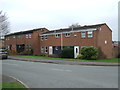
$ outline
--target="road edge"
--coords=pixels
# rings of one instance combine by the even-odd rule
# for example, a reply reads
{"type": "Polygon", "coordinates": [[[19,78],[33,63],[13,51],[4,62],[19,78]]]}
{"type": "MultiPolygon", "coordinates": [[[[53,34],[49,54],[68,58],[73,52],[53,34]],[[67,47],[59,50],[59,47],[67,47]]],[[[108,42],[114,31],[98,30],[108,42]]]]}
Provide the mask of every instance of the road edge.
{"type": "Polygon", "coordinates": [[[20,80],[12,76],[7,76],[14,79],[27,88],[29,88],[28,85],[27,85],[20,80]]]}
{"type": "Polygon", "coordinates": [[[70,63],[56,62],[48,61],[44,61],[30,60],[26,60],[23,58],[22,60],[18,58],[8,58],[11,59],[15,60],[18,61],[16,60],[22,61],[35,62],[48,63],[58,64],[62,64],[75,65],[82,65],[95,66],[120,66],[120,64],[119,63],[115,65],[116,64],[101,64],[97,63],[99,64],[93,63],[81,63],[83,62],[79,63],[70,63]]]}

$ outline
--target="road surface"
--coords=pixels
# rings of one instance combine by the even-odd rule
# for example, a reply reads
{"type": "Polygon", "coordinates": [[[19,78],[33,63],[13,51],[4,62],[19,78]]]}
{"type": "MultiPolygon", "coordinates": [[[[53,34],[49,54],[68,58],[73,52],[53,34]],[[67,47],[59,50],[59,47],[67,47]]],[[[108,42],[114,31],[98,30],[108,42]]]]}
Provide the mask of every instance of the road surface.
{"type": "Polygon", "coordinates": [[[2,63],[2,70],[3,74],[15,77],[16,78],[17,78],[27,85],[28,87],[33,88],[118,88],[118,67],[116,66],[91,66],[75,65],[71,65],[55,64],[47,63],[33,62],[19,61],[13,60],[7,59],[9,60],[3,60],[2,63]]]}

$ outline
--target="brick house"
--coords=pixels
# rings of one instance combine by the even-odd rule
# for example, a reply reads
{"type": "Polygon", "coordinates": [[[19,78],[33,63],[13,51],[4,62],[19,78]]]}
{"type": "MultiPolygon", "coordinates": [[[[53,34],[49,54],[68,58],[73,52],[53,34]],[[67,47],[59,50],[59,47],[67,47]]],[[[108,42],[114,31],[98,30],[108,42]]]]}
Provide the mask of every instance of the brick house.
{"type": "Polygon", "coordinates": [[[4,45],[4,40],[2,39],[0,39],[0,47],[1,49],[4,45]]]}
{"type": "Polygon", "coordinates": [[[99,58],[112,58],[112,32],[110,28],[109,28],[106,23],[102,24],[83,26],[75,28],[67,28],[56,30],[52,30],[50,31],[45,28],[37,29],[26,31],[14,33],[10,34],[5,36],[5,46],[11,51],[15,51],[11,53],[17,52],[18,53],[19,53],[24,51],[30,48],[25,48],[27,47],[31,47],[33,50],[33,54],[36,55],[56,55],[60,57],[61,51],[62,49],[67,47],[68,48],[72,48],[74,52],[74,58],[76,58],[80,53],[80,51],[81,47],[86,46],[93,46],[99,48],[100,52],[99,58]]]}
{"type": "Polygon", "coordinates": [[[41,56],[42,54],[55,55],[57,54],[59,56],[61,54],[61,50],[66,47],[69,48],[73,48],[74,52],[74,58],[76,58],[80,53],[80,48],[84,46],[93,46],[99,48],[100,52],[99,58],[112,58],[112,32],[110,28],[105,24],[96,24],[98,25],[93,25],[85,26],[74,28],[68,28],[56,30],[49,31],[38,35],[41,37],[40,44],[41,52],[41,56]]]}
{"type": "Polygon", "coordinates": [[[3,36],[0,36],[0,47],[1,49],[4,45],[4,41],[5,41],[3,36]]]}
{"type": "Polygon", "coordinates": [[[13,33],[9,34],[5,36],[5,45],[9,51],[11,51],[12,54],[15,54],[20,53],[25,51],[28,52],[32,50],[33,54],[36,55],[39,53],[40,53],[39,46],[39,37],[38,37],[40,33],[42,33],[48,31],[46,28],[38,28],[40,29],[35,29],[21,32],[13,33]]]}

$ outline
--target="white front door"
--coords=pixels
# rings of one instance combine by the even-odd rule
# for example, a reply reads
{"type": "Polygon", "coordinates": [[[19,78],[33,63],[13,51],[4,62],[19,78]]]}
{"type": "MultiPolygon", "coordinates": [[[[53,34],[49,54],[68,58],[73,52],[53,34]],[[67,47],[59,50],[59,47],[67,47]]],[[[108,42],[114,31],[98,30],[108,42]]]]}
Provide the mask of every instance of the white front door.
{"type": "Polygon", "coordinates": [[[74,58],[78,58],[77,57],[79,54],[79,46],[74,46],[74,58]]]}
{"type": "Polygon", "coordinates": [[[52,55],[53,53],[53,47],[51,46],[49,46],[49,55],[52,55]]]}

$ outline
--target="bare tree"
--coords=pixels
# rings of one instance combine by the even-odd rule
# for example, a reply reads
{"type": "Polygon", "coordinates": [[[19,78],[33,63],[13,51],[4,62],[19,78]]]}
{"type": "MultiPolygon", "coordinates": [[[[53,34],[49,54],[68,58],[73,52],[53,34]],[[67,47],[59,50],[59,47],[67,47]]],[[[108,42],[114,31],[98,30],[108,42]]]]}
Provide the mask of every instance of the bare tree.
{"type": "Polygon", "coordinates": [[[1,11],[0,12],[0,37],[4,37],[3,36],[10,32],[8,19],[6,15],[6,14],[1,11]]]}
{"type": "Polygon", "coordinates": [[[69,28],[73,28],[80,27],[82,26],[78,24],[80,23],[77,23],[70,25],[69,28]]]}

